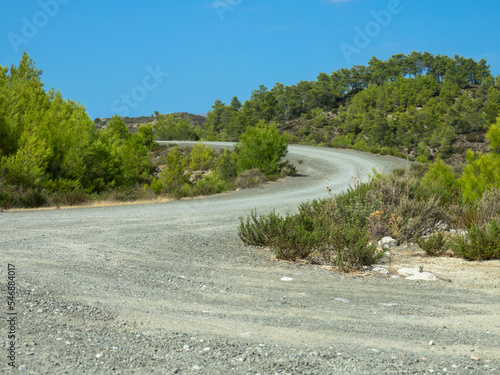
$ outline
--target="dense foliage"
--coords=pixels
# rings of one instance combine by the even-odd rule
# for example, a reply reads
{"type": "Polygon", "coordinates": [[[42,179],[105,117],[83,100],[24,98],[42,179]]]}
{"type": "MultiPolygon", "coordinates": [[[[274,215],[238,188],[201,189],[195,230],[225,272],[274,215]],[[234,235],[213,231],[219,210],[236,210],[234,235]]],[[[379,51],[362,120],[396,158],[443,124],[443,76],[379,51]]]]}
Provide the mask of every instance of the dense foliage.
{"type": "Polygon", "coordinates": [[[330,74],[320,73],[315,81],[302,81],[289,87],[277,82],[271,90],[262,85],[252,93],[251,98],[242,105],[236,96],[228,106],[217,99],[208,114],[203,137],[207,139],[234,140],[249,127],[254,126],[261,120],[274,121],[279,124],[280,130],[292,134],[289,140],[311,144],[323,144],[398,155],[408,153],[422,161],[438,156],[445,158],[453,153],[452,142],[457,135],[486,130],[500,113],[500,80],[493,77],[485,60],[476,61],[459,56],[451,57],[414,52],[408,55],[400,54],[383,61],[373,57],[366,66],[358,65],[348,69],[340,69],[330,74]]]}
{"type": "Polygon", "coordinates": [[[148,152],[143,138],[138,134],[130,134],[123,123],[115,117],[106,130],[96,131],[83,106],[70,100],[64,100],[59,92],[52,90],[45,92],[40,78],[42,71],[37,69],[25,52],[18,67],[0,68],[0,158],[1,171],[0,176],[1,188],[0,205],[7,201],[15,205],[17,199],[26,199],[32,196],[32,205],[42,205],[45,198],[42,190],[50,193],[80,190],[86,193],[96,193],[118,186],[129,186],[141,181],[149,172],[148,152]]]}
{"type": "Polygon", "coordinates": [[[154,197],[158,195],[181,197],[190,195],[211,194],[242,186],[249,186],[292,172],[293,168],[282,162],[287,146],[285,137],[280,135],[274,124],[261,123],[258,128],[250,128],[242,136],[242,141],[235,152],[226,151],[217,155],[207,146],[199,145],[181,154],[177,148],[165,150],[153,141],[156,136],[167,140],[180,139],[199,139],[199,128],[193,126],[186,120],[174,115],[155,114],[155,123],[140,126],[135,133],[130,133],[124,120],[115,115],[100,130],[91,121],[82,105],[63,99],[60,93],[53,90],[45,91],[41,79],[41,72],[25,52],[19,65],[8,68],[0,67],[0,207],[36,207],[46,205],[75,205],[94,198],[125,200],[154,197]],[[250,149],[257,144],[261,145],[258,154],[252,153],[250,149]]]}
{"type": "Polygon", "coordinates": [[[470,260],[500,259],[500,154],[497,145],[500,123],[500,117],[486,135],[493,151],[487,155],[468,153],[468,163],[461,176],[457,176],[448,165],[439,160],[429,165],[414,163],[409,171],[397,170],[391,175],[375,174],[368,183],[356,185],[338,196],[302,204],[299,208],[299,213],[282,217],[273,212],[267,215],[258,215],[254,211],[245,219],[241,219],[239,230],[240,238],[247,244],[271,247],[280,259],[310,258],[315,253],[320,254],[325,262],[332,262],[344,270],[356,269],[373,263],[380,254],[371,244],[387,235],[405,241],[416,241],[428,255],[442,255],[449,251],[470,260]]]}

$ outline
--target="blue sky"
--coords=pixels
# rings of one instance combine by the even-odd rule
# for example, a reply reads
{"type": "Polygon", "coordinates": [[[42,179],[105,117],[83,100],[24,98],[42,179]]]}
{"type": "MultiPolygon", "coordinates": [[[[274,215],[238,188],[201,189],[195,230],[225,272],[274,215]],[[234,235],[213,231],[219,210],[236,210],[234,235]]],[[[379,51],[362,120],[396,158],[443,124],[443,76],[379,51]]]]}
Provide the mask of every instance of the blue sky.
{"type": "Polygon", "coordinates": [[[340,68],[367,63],[372,56],[385,59],[395,54],[422,51],[451,56],[457,54],[476,59],[487,58],[494,75],[500,74],[500,42],[497,23],[500,7],[499,0],[466,1],[402,0],[155,0],[148,1],[116,0],[69,0],[8,1],[4,4],[0,19],[0,66],[17,65],[25,49],[44,73],[42,77],[47,90],[52,87],[60,90],[63,96],[84,104],[91,118],[108,117],[114,114],[134,116],[149,115],[156,110],[162,113],[178,112],[205,113],[217,98],[228,104],[235,94],[243,103],[261,83],[270,88],[278,81],[288,85],[304,80],[314,80],[320,72],[330,73],[340,68]]]}

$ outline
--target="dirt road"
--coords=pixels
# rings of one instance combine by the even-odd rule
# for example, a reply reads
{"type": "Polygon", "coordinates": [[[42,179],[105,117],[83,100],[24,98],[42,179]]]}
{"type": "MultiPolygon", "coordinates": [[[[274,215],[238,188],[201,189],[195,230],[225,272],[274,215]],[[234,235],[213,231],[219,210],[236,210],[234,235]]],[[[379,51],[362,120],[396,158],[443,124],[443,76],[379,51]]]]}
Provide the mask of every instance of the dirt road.
{"type": "MultiPolygon", "coordinates": [[[[10,369],[7,357],[9,346],[7,317],[2,322],[0,372],[35,374],[237,374],[434,373],[465,374],[500,373],[500,263],[462,263],[457,259],[444,261],[463,270],[441,268],[440,275],[453,281],[417,282],[374,274],[345,275],[317,266],[279,262],[265,249],[243,246],[236,233],[238,218],[256,207],[263,212],[276,208],[282,212],[293,210],[300,201],[326,196],[325,176],[334,192],[344,189],[357,176],[366,177],[373,167],[383,170],[405,165],[406,161],[348,151],[301,147],[290,147],[291,161],[304,160],[298,167],[301,176],[271,183],[262,188],[205,198],[141,205],[14,212],[0,212],[1,281],[7,285],[8,263],[15,266],[16,317],[15,370],[10,369]],[[488,270],[478,271],[479,283],[474,283],[475,268],[488,270]]],[[[411,255],[395,260],[415,265],[411,255]]]]}

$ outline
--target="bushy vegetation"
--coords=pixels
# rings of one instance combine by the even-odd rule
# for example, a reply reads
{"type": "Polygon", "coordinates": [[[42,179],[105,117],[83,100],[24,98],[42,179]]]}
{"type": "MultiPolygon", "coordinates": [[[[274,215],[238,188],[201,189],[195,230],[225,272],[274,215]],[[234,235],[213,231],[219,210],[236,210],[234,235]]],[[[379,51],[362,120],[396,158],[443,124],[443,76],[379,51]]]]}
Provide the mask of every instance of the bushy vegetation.
{"type": "Polygon", "coordinates": [[[274,123],[267,125],[264,121],[260,121],[256,127],[249,128],[246,132],[241,135],[240,140],[235,149],[238,156],[238,171],[243,171],[256,168],[260,170],[264,175],[268,176],[277,175],[284,164],[280,163],[287,153],[287,142],[286,137],[280,135],[274,123]]]}
{"type": "Polygon", "coordinates": [[[283,159],[287,151],[286,137],[280,135],[276,128],[275,124],[266,124],[262,121],[258,127],[248,129],[241,137],[241,141],[236,144],[234,153],[227,150],[217,154],[208,146],[200,143],[182,154],[176,146],[166,155],[166,165],[159,174],[158,179],[152,182],[151,188],[159,193],[180,198],[186,196],[215,194],[237,188],[248,188],[260,185],[269,179],[273,179],[284,174],[289,174],[295,168],[283,159]]]}
{"type": "Polygon", "coordinates": [[[321,72],[315,81],[304,81],[288,86],[278,83],[270,89],[262,85],[252,92],[251,98],[242,105],[236,96],[228,106],[220,100],[216,100],[207,116],[203,137],[207,139],[236,140],[248,127],[256,125],[260,120],[277,122],[281,131],[290,133],[289,141],[313,145],[321,144],[392,155],[409,155],[422,162],[439,157],[444,159],[459,151],[452,148],[452,143],[459,134],[476,134],[468,139],[475,142],[500,113],[500,80],[492,76],[486,60],[475,61],[461,56],[451,57],[427,53],[413,52],[408,55],[400,54],[392,56],[386,62],[372,57],[367,66],[358,65],[349,69],[343,68],[329,74],[321,72]]]}
{"type": "Polygon", "coordinates": [[[131,187],[148,179],[150,168],[148,151],[145,140],[140,134],[130,134],[121,120],[115,116],[105,130],[96,131],[83,106],[70,100],[64,100],[59,92],[52,90],[45,92],[40,78],[42,71],[37,69],[25,52],[18,67],[0,68],[0,205],[5,207],[16,206],[36,207],[51,201],[54,195],[59,195],[58,199],[75,202],[82,199],[73,199],[82,194],[97,194],[119,186],[131,187]]]}
{"type": "Polygon", "coordinates": [[[359,217],[351,217],[346,213],[345,208],[352,209],[352,206],[342,206],[334,199],[316,200],[300,205],[298,214],[289,214],[283,217],[274,212],[260,217],[255,211],[246,219],[242,218],[239,228],[239,236],[247,244],[271,247],[276,254],[278,259],[294,260],[307,258],[314,253],[320,253],[326,263],[333,261],[343,270],[347,271],[357,269],[364,265],[373,263],[382,256],[382,252],[378,251],[370,241],[367,229],[367,220],[359,217]]]}
{"type": "MultiPolygon", "coordinates": [[[[470,260],[500,259],[500,168],[491,168],[500,158],[500,153],[495,151],[489,154],[473,156],[461,176],[457,176],[440,159],[431,165],[413,164],[409,170],[396,170],[390,175],[375,173],[369,182],[355,185],[337,196],[300,205],[297,214],[282,217],[273,212],[259,217],[255,211],[245,219],[241,218],[239,229],[240,238],[247,244],[271,247],[279,259],[309,258],[313,253],[321,254],[325,262],[334,264],[344,271],[353,270],[374,263],[382,254],[372,245],[386,235],[404,241],[416,241],[429,256],[443,255],[450,250],[457,255],[470,260]],[[469,176],[474,172],[477,180],[471,182],[469,176]],[[472,183],[475,195],[471,195],[472,183]],[[451,226],[456,232],[450,231],[451,226]]],[[[500,120],[487,132],[487,138],[492,144],[492,149],[496,150],[493,139],[498,130],[500,120]]]]}
{"type": "Polygon", "coordinates": [[[253,178],[240,186],[251,186],[293,171],[293,167],[282,161],[287,149],[286,137],[280,135],[275,125],[262,122],[241,134],[242,140],[237,146],[235,152],[225,151],[216,155],[210,147],[200,144],[182,154],[177,147],[165,151],[153,141],[156,136],[168,140],[185,138],[195,140],[199,139],[199,128],[194,127],[186,120],[178,116],[155,114],[156,123],[139,126],[136,133],[130,133],[123,119],[115,116],[98,130],[88,116],[83,106],[72,101],[63,99],[60,93],[53,90],[45,91],[40,78],[42,73],[25,52],[18,67],[0,68],[0,208],[75,205],[98,199],[122,201],[153,198],[159,195],[181,198],[185,196],[212,194],[236,188],[236,180],[239,176],[244,182],[249,169],[255,169],[263,178],[253,178]],[[251,153],[255,145],[259,145],[259,153],[251,153]]]}
{"type": "Polygon", "coordinates": [[[199,140],[200,138],[201,128],[192,126],[188,120],[174,114],[168,115],[160,114],[156,117],[156,121],[153,127],[157,138],[161,140],[199,140]]]}

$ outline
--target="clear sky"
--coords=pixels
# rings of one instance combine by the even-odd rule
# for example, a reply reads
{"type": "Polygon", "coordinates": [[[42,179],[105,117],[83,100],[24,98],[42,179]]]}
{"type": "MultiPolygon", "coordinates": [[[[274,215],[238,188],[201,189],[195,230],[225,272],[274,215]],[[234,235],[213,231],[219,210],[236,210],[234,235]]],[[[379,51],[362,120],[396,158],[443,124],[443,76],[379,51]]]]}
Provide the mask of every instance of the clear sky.
{"type": "Polygon", "coordinates": [[[487,58],[494,75],[500,74],[500,42],[498,26],[500,4],[499,0],[464,1],[404,0],[121,0],[9,0],[4,2],[0,16],[0,66],[18,65],[24,49],[44,72],[42,79],[47,90],[52,87],[60,90],[63,96],[84,104],[91,118],[108,117],[114,114],[136,116],[184,111],[197,114],[207,112],[217,98],[229,104],[232,96],[237,95],[242,102],[249,98],[251,91],[263,84],[270,88],[278,81],[290,86],[302,80],[314,80],[320,72],[330,73],[338,69],[358,64],[366,65],[372,56],[385,60],[395,54],[419,51],[452,56],[457,54],[476,59],[487,58]]]}

